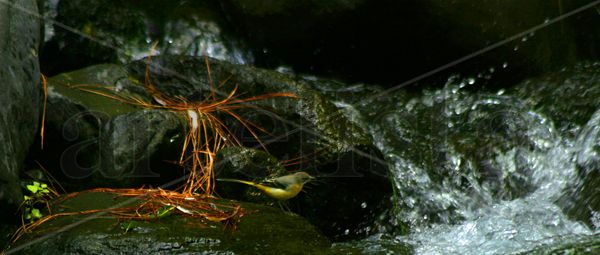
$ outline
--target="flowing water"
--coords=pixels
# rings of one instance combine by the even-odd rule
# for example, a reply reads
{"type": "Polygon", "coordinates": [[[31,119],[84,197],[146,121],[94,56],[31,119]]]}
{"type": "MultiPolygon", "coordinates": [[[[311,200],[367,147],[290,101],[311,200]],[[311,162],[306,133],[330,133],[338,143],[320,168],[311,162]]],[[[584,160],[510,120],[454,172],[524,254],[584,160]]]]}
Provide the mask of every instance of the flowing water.
{"type": "MultiPolygon", "coordinates": [[[[536,111],[522,99],[509,95],[503,90],[493,93],[472,91],[468,88],[476,85],[474,79],[460,79],[452,77],[443,89],[428,90],[417,96],[399,93],[385,98],[374,98],[370,101],[346,99],[338,102],[338,107],[369,131],[390,165],[396,188],[396,219],[409,224],[409,235],[400,235],[388,230],[358,242],[336,245],[343,247],[357,247],[366,253],[396,253],[400,247],[410,245],[417,254],[503,254],[529,251],[539,246],[573,242],[579,238],[600,233],[598,219],[592,221],[596,225],[590,226],[570,218],[563,212],[566,204],[579,194],[578,188],[587,176],[578,173],[577,163],[591,160],[597,162],[598,131],[600,127],[600,109],[585,126],[566,132],[555,126],[553,120],[536,111]],[[572,189],[571,196],[566,195],[572,189]]],[[[352,92],[356,95],[368,92],[360,85],[352,92]]]]}

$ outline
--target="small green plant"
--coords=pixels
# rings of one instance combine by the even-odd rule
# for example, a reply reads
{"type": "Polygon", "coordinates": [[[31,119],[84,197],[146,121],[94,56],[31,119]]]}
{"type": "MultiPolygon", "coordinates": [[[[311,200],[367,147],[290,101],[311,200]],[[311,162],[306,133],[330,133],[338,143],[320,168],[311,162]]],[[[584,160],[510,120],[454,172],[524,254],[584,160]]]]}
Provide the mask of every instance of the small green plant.
{"type": "Polygon", "coordinates": [[[43,215],[40,210],[40,206],[44,206],[45,208],[49,208],[48,202],[56,193],[44,183],[33,181],[32,184],[26,185],[26,189],[31,194],[27,195],[24,195],[24,200],[22,205],[23,211],[22,217],[24,221],[26,220],[30,222],[33,222],[43,217],[43,215]]]}

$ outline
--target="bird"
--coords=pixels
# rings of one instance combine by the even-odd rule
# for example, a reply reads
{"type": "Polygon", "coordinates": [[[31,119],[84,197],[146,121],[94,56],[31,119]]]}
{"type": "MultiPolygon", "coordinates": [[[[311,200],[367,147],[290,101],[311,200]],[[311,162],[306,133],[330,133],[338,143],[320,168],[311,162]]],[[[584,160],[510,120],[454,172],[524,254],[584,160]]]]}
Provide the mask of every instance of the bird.
{"type": "Polygon", "coordinates": [[[260,183],[249,181],[234,179],[221,178],[215,180],[219,181],[240,183],[252,186],[262,191],[266,195],[279,201],[284,201],[292,198],[298,195],[302,189],[304,185],[315,178],[307,173],[305,172],[298,172],[291,174],[282,176],[266,180],[260,183]]]}

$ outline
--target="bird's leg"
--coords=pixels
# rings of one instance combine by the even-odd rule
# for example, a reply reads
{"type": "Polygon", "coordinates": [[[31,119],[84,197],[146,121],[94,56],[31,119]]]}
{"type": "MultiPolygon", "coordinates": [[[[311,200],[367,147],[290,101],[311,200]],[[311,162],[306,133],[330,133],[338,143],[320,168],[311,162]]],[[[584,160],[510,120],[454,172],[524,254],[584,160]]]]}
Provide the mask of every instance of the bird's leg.
{"type": "Polygon", "coordinates": [[[278,204],[281,210],[288,214],[294,214],[288,206],[287,206],[285,201],[277,201],[278,204]]]}

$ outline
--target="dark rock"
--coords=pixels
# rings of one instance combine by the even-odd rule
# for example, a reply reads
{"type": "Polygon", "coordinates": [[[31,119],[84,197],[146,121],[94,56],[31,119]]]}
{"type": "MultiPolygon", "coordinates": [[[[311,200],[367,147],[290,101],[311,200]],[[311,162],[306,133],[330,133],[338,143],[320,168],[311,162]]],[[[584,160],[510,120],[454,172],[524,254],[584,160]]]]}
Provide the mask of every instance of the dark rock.
{"type": "Polygon", "coordinates": [[[567,189],[560,201],[569,216],[585,223],[593,229],[600,228],[600,110],[598,110],[583,128],[580,133],[576,143],[580,147],[576,157],[576,165],[578,172],[578,181],[574,187],[567,189]]]}
{"type": "MultiPolygon", "coordinates": [[[[295,211],[305,216],[331,238],[348,239],[366,235],[374,230],[373,223],[385,209],[391,193],[391,185],[387,177],[387,165],[366,133],[343,115],[327,97],[312,89],[308,83],[291,75],[209,59],[212,75],[209,79],[204,58],[165,56],[157,56],[150,65],[150,81],[164,93],[172,97],[178,96],[190,101],[203,101],[210,93],[209,84],[225,81],[216,93],[229,92],[235,83],[239,85],[237,94],[240,99],[270,93],[293,92],[298,98],[274,98],[248,103],[249,108],[236,110],[239,116],[265,129],[268,133],[257,132],[268,153],[252,149],[230,148],[220,152],[224,169],[218,169],[222,177],[252,179],[286,173],[285,165],[292,171],[303,170],[329,183],[315,186],[307,195],[302,194],[289,206],[295,211]]],[[[138,61],[129,65],[131,76],[120,67],[112,65],[99,65],[53,77],[49,82],[50,97],[48,107],[48,150],[42,153],[49,163],[48,168],[58,173],[65,186],[76,190],[95,187],[121,187],[145,184],[159,185],[184,174],[176,170],[162,161],[179,159],[185,124],[177,114],[161,110],[145,110],[102,96],[79,90],[75,86],[83,84],[94,85],[88,88],[110,93],[97,85],[103,85],[116,90],[121,95],[131,95],[150,101],[152,97],[137,83],[145,77],[146,61],[138,61]]],[[[215,113],[244,146],[258,148],[262,145],[236,119],[221,113],[215,113]]],[[[244,200],[273,204],[272,200],[264,196],[256,196],[256,190],[243,185],[229,185],[230,191],[217,190],[223,194],[244,200]]]]}
{"type": "MultiPolygon", "coordinates": [[[[172,214],[153,221],[133,221],[129,230],[125,231],[123,223],[114,218],[100,215],[88,215],[60,217],[43,224],[32,234],[12,245],[13,251],[23,254],[66,254],[70,253],[85,254],[187,254],[191,253],[210,254],[327,254],[330,246],[329,242],[311,225],[299,216],[287,214],[277,209],[249,203],[239,203],[244,209],[244,214],[237,225],[237,229],[226,228],[220,223],[185,217],[178,214],[172,214]],[[23,247],[20,246],[41,236],[48,234],[47,238],[23,247]],[[60,232],[56,230],[70,225],[66,231],[60,232]]],[[[106,208],[114,206],[132,206],[141,202],[139,200],[127,198],[115,198],[114,194],[108,193],[85,192],[54,206],[56,212],[70,212],[106,208]]],[[[218,203],[226,203],[224,199],[218,203]]]]}
{"type": "Polygon", "coordinates": [[[384,238],[380,234],[378,236],[357,241],[353,241],[336,243],[333,245],[332,250],[337,254],[387,254],[405,255],[416,254],[415,250],[414,245],[399,241],[396,240],[390,241],[384,238]]]}
{"type": "Polygon", "coordinates": [[[584,62],[573,66],[564,68],[558,72],[547,74],[538,78],[528,80],[511,88],[507,93],[511,94],[523,99],[537,111],[542,113],[551,118],[554,122],[559,130],[572,137],[577,135],[582,126],[586,124],[592,115],[600,106],[600,66],[600,62],[592,63],[584,62]]]}
{"type": "MultiPolygon", "coordinates": [[[[268,152],[280,160],[288,160],[295,159],[296,164],[290,166],[291,170],[302,170],[329,183],[316,186],[291,203],[291,209],[306,217],[330,237],[342,239],[363,236],[373,228],[369,227],[381,211],[391,193],[391,185],[388,179],[387,164],[382,160],[379,151],[374,147],[370,138],[365,132],[342,114],[328,97],[313,89],[309,83],[292,75],[241,65],[235,65],[209,58],[211,75],[209,79],[205,59],[179,56],[159,56],[152,59],[150,66],[150,80],[162,91],[171,96],[181,96],[193,100],[202,100],[210,94],[209,84],[220,84],[218,93],[222,97],[227,94],[237,85],[239,98],[244,98],[270,93],[292,92],[299,98],[274,98],[246,104],[253,107],[237,112],[244,118],[264,128],[269,134],[259,134],[268,152]]],[[[235,121],[223,115],[223,121],[229,123],[228,128],[236,133],[245,146],[257,148],[261,146],[248,132],[235,121]]],[[[131,72],[139,77],[144,77],[146,62],[137,60],[130,65],[131,72]]],[[[266,161],[265,169],[274,165],[266,161]]],[[[246,158],[247,163],[254,160],[246,158]]],[[[265,172],[262,176],[273,173],[265,172]]]]}
{"type": "MultiPolygon", "coordinates": [[[[269,178],[285,175],[287,172],[277,158],[270,154],[262,150],[242,147],[227,147],[220,150],[217,154],[217,162],[215,175],[219,178],[224,178],[244,180],[248,180],[256,182],[269,178]]],[[[234,183],[217,182],[216,189],[217,194],[226,198],[253,202],[257,203],[273,205],[275,201],[268,197],[263,195],[256,189],[247,185],[234,183]]]]}
{"type": "Polygon", "coordinates": [[[7,224],[0,224],[0,251],[4,250],[9,245],[11,238],[17,229],[19,225],[7,224]]]}
{"type": "MultiPolygon", "coordinates": [[[[292,92],[300,99],[284,98],[279,98],[257,101],[255,104],[277,114],[271,114],[263,110],[243,112],[241,116],[252,120],[263,115],[260,124],[268,125],[265,129],[274,135],[263,139],[267,139],[286,134],[285,138],[269,142],[267,149],[280,158],[285,156],[290,157],[294,155],[282,155],[294,150],[301,151],[305,155],[320,151],[313,157],[325,163],[335,160],[339,153],[351,150],[353,145],[369,144],[370,140],[365,132],[351,123],[339,113],[334,104],[321,94],[312,89],[306,82],[297,79],[293,76],[263,69],[240,65],[234,65],[226,62],[210,59],[210,67],[213,75],[212,80],[208,78],[205,60],[201,58],[178,56],[160,56],[152,59],[150,73],[150,79],[160,90],[171,96],[182,96],[191,100],[202,100],[210,93],[209,85],[211,81],[215,83],[228,81],[220,90],[221,97],[225,96],[234,86],[238,85],[237,94],[244,98],[268,93],[292,92]],[[277,148],[278,143],[283,143],[286,149],[277,148]],[[326,144],[323,149],[319,147],[326,144]]],[[[134,61],[130,67],[131,72],[139,77],[144,77],[146,61],[134,61]]],[[[242,133],[242,139],[249,139],[253,138],[247,133],[242,133]]]]}
{"type": "Polygon", "coordinates": [[[554,237],[555,241],[550,244],[544,244],[531,250],[525,252],[517,253],[523,255],[527,254],[527,255],[560,254],[571,254],[592,255],[600,253],[600,238],[598,235],[578,236],[571,235],[569,236],[562,236],[555,238],[554,237]]]}
{"type": "Polygon", "coordinates": [[[0,140],[2,144],[0,148],[0,209],[0,220],[13,221],[15,210],[23,198],[19,184],[19,174],[28,151],[33,142],[38,127],[38,123],[41,118],[41,90],[39,70],[39,63],[37,59],[40,27],[39,20],[34,16],[38,12],[35,1],[11,1],[0,2],[0,60],[0,101],[2,105],[0,109],[0,140]]]}
{"type": "Polygon", "coordinates": [[[170,176],[177,177],[182,171],[172,171],[176,166],[170,166],[171,172],[159,169],[161,160],[175,159],[182,147],[178,138],[183,137],[185,122],[181,116],[173,112],[158,110],[144,110],[117,116],[104,126],[99,138],[100,160],[99,168],[104,178],[110,179],[114,178],[120,180],[129,179],[138,183],[142,180],[137,179],[160,178],[161,183],[170,176]],[[165,158],[158,159],[158,155],[165,158]]]}
{"type": "Polygon", "coordinates": [[[130,79],[123,68],[113,65],[99,65],[53,77],[48,81],[49,98],[48,98],[46,130],[47,134],[46,148],[41,154],[47,164],[47,168],[56,173],[66,188],[72,190],[99,187],[130,187],[134,185],[161,183],[170,178],[181,175],[181,171],[175,171],[175,166],[164,161],[175,160],[180,154],[185,120],[174,113],[162,110],[147,110],[103,96],[80,90],[73,86],[82,85],[93,85],[89,89],[105,92],[100,86],[118,90],[121,95],[134,95],[140,98],[148,97],[145,90],[130,79]]]}
{"type": "Polygon", "coordinates": [[[47,29],[47,42],[42,52],[41,60],[44,73],[51,75],[66,71],[76,70],[93,64],[108,63],[123,63],[148,55],[154,41],[158,42],[156,50],[162,53],[197,55],[205,54],[236,63],[247,63],[253,61],[252,55],[247,52],[241,42],[231,34],[216,2],[212,1],[167,1],[145,1],[143,4],[137,1],[97,1],[60,1],[57,6],[48,6],[48,14],[56,23],[47,29]]]}

